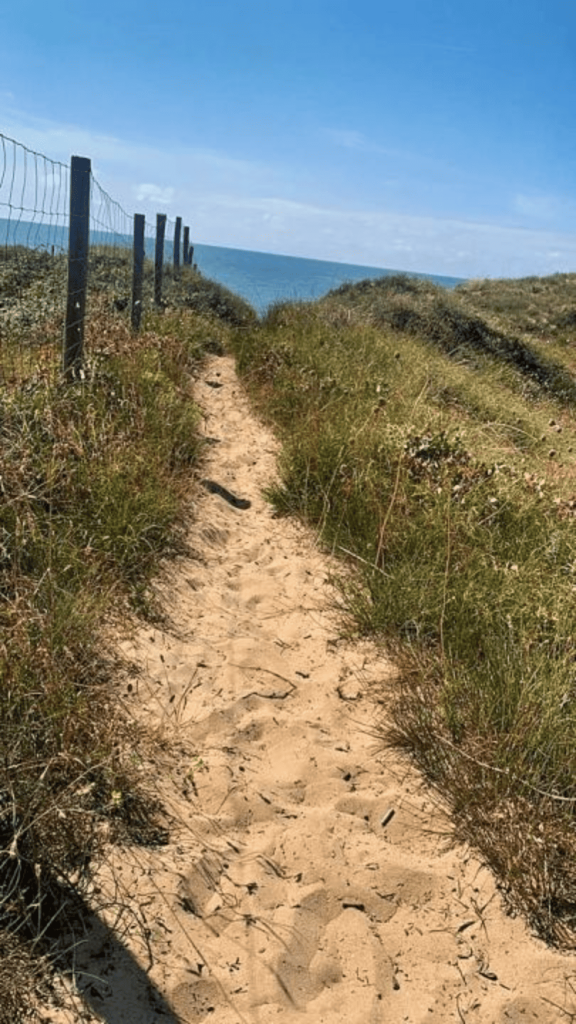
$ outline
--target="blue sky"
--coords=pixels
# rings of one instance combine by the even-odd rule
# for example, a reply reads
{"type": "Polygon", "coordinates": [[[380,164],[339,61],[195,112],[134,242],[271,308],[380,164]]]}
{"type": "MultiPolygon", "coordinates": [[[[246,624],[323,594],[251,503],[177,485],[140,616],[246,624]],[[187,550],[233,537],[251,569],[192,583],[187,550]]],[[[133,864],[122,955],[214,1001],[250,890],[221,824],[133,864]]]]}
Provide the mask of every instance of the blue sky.
{"type": "Polygon", "coordinates": [[[72,153],[90,157],[99,183],[131,213],[182,215],[196,242],[456,276],[514,276],[576,269],[576,5],[573,0],[304,0],[170,0],[152,3],[132,0],[102,0],[96,5],[60,0],[23,0],[3,8],[0,41],[0,132],[65,163],[72,153]]]}

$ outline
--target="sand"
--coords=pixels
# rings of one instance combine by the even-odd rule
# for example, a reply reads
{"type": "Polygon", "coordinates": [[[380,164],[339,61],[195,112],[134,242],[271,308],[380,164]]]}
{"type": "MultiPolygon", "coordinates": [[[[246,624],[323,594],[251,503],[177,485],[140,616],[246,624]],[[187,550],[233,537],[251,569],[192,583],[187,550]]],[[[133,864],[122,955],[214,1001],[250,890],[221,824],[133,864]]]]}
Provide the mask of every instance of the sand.
{"type": "Polygon", "coordinates": [[[190,555],[168,569],[158,587],[170,622],[164,628],[141,625],[121,649],[138,667],[138,675],[123,684],[119,699],[162,743],[162,754],[140,767],[169,812],[169,841],[162,846],[113,848],[97,879],[99,917],[77,954],[77,1019],[123,1024],[206,1022],[213,1024],[391,1024],[442,1021],[550,1024],[576,1015],[576,957],[548,949],[519,918],[507,916],[493,876],[470,849],[454,842],[449,821],[437,798],[401,755],[384,750],[376,729],[387,709],[378,700],[382,681],[394,679],[395,667],[374,644],[342,640],[343,617],[330,578],[334,565],[303,526],[274,516],[261,491],[275,476],[277,443],[251,412],[228,356],[209,360],[196,387],[206,435],[213,439],[202,474],[251,506],[237,508],[215,488],[201,490],[189,536],[190,555]]]}

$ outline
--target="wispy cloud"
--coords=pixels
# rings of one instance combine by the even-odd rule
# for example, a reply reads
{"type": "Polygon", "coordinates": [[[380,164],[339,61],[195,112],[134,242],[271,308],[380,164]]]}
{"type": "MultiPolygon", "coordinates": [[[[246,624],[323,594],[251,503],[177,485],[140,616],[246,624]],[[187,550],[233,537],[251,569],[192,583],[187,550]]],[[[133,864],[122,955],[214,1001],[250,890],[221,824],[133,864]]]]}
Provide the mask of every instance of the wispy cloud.
{"type": "Polygon", "coordinates": [[[431,217],[412,217],[381,210],[344,210],[274,197],[241,200],[238,196],[212,194],[203,197],[195,219],[198,238],[213,244],[250,248],[369,266],[465,277],[493,277],[551,273],[576,268],[576,235],[512,228],[495,225],[431,217]],[[230,231],[234,224],[234,242],[230,243],[230,231]]]}
{"type": "Polygon", "coordinates": [[[141,184],[135,188],[135,197],[138,204],[143,202],[163,206],[169,206],[173,203],[175,195],[175,190],[171,187],[163,187],[153,184],[141,184]]]}
{"type": "Polygon", "coordinates": [[[548,220],[558,214],[562,205],[558,197],[549,195],[537,194],[527,195],[529,194],[517,193],[513,199],[513,207],[515,211],[526,217],[542,220],[548,220]]]}
{"type": "Polygon", "coordinates": [[[338,147],[368,153],[380,154],[401,159],[412,159],[413,154],[391,147],[384,146],[367,137],[364,133],[353,129],[343,129],[325,128],[322,135],[330,142],[338,147]]]}
{"type": "Polygon", "coordinates": [[[362,150],[373,148],[368,141],[363,133],[355,130],[335,129],[325,129],[325,134],[331,142],[338,146],[349,149],[362,150]]]}
{"type": "Polygon", "coordinates": [[[240,188],[248,183],[260,183],[273,177],[275,171],[262,162],[239,159],[231,154],[200,146],[167,147],[142,143],[90,130],[80,126],[63,124],[32,117],[8,109],[3,112],[0,104],[1,123],[2,132],[38,152],[43,153],[52,159],[68,162],[73,153],[91,158],[93,173],[122,181],[130,190],[129,195],[134,199],[134,190],[139,189],[144,176],[156,181],[161,190],[171,186],[177,190],[181,183],[189,183],[196,178],[203,187],[206,181],[214,185],[236,181],[240,188]]]}
{"type": "Polygon", "coordinates": [[[421,176],[424,171],[432,172],[438,175],[454,174],[455,168],[449,161],[443,158],[431,157],[416,149],[412,150],[383,144],[355,129],[337,128],[323,128],[320,133],[323,140],[338,148],[368,155],[386,158],[387,166],[393,169],[396,174],[408,170],[421,176]]]}

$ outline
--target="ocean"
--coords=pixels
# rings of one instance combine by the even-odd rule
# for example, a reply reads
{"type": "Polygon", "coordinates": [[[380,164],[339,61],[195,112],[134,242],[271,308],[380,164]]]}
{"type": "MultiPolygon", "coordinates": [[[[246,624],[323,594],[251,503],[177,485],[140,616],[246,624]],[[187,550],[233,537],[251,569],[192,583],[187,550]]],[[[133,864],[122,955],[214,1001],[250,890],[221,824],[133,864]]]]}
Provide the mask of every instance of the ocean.
{"type": "MultiPolygon", "coordinates": [[[[194,248],[194,260],[202,274],[219,282],[244,298],[260,313],[264,312],[270,305],[280,300],[315,299],[344,283],[399,273],[399,270],[350,264],[197,244],[194,248]]],[[[411,273],[411,275],[431,280],[444,287],[453,288],[464,279],[436,275],[411,273]]]]}
{"type": "MultiPolygon", "coordinates": [[[[208,245],[194,243],[194,262],[203,275],[220,283],[244,298],[261,314],[273,303],[284,300],[304,300],[315,299],[341,284],[403,272],[399,269],[381,268],[208,245]]],[[[0,219],[0,246],[21,244],[33,248],[50,249],[53,244],[58,252],[67,248],[67,226],[0,219]]],[[[130,248],[133,242],[129,236],[115,236],[99,231],[91,231],[91,244],[118,244],[130,248]]],[[[464,279],[409,272],[413,276],[428,279],[448,288],[454,287],[464,279]]],[[[146,237],[146,254],[153,259],[155,243],[153,237],[146,237]]],[[[173,246],[171,241],[166,241],[164,260],[173,260],[173,246]]]]}

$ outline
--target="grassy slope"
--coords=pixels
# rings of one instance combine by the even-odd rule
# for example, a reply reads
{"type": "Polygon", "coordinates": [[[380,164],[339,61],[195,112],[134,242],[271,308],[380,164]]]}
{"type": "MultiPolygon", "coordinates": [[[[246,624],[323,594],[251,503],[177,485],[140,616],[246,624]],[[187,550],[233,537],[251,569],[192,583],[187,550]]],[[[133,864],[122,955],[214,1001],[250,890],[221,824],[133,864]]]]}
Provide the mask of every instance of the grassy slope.
{"type": "Polygon", "coordinates": [[[576,657],[575,420],[576,276],[564,275],[540,281],[471,283],[450,294],[430,284],[395,278],[344,287],[317,303],[277,306],[256,331],[238,333],[235,342],[239,366],[261,408],[276,426],[283,440],[282,485],[270,494],[280,512],[299,515],[319,529],[326,543],[356,568],[342,580],[354,630],[376,633],[395,648],[404,674],[391,695],[394,723],[387,739],[408,749],[452,806],[461,834],[476,844],[495,869],[512,906],[521,909],[546,938],[571,943],[576,933],[576,886],[574,816],[576,801],[576,657]]]}
{"type": "Polygon", "coordinates": [[[39,296],[56,296],[63,267],[43,255],[6,251],[0,266],[3,301],[0,307],[1,436],[0,503],[0,1021],[13,1022],[25,1012],[30,973],[37,969],[21,940],[36,939],[54,914],[53,938],[66,933],[66,920],[90,862],[104,840],[119,835],[127,842],[145,842],[160,837],[153,803],[143,790],[133,754],[140,742],[135,727],[121,718],[108,685],[118,667],[102,638],[104,628],[128,611],[155,615],[148,587],[161,559],[182,549],[182,525],[189,512],[193,470],[202,450],[197,431],[198,414],[191,395],[194,374],[206,351],[225,344],[232,324],[254,322],[254,314],[243,301],[191,271],[174,280],[169,272],[164,285],[170,308],[146,316],[141,335],[131,336],[125,305],[128,261],[113,254],[93,254],[84,372],[74,385],[59,381],[61,312],[54,302],[39,303],[39,296]]]}

